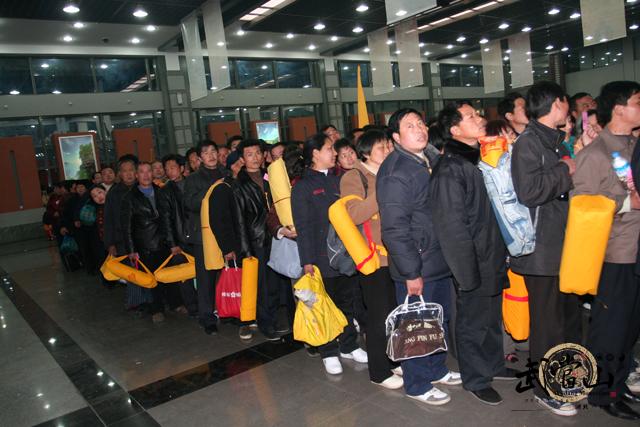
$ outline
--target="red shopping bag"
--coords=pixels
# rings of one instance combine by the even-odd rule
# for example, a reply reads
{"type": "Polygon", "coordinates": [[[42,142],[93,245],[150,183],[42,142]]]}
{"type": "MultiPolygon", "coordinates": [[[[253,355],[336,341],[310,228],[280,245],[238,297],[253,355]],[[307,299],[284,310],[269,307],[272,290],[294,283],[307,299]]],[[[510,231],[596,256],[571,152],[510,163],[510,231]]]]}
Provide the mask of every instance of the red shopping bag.
{"type": "Polygon", "coordinates": [[[216,287],[216,306],[218,314],[221,318],[226,318],[231,317],[240,319],[242,276],[242,269],[237,267],[224,267],[221,272],[216,287]]]}

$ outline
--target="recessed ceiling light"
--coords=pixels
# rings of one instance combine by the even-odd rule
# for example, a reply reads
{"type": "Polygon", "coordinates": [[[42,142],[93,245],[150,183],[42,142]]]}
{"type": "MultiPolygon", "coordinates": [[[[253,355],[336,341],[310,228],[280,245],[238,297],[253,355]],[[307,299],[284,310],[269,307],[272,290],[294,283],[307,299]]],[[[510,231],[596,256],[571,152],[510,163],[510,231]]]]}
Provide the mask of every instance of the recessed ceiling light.
{"type": "Polygon", "coordinates": [[[228,69],[228,66],[226,65],[221,65],[221,67],[219,68],[224,69],[228,69]]]}
{"type": "Polygon", "coordinates": [[[85,24],[81,22],[75,22],[73,25],[74,28],[79,29],[84,28],[85,26],[85,24]]]}
{"type": "Polygon", "coordinates": [[[157,27],[153,25],[148,25],[145,27],[146,31],[151,32],[156,31],[157,27]]]}
{"type": "Polygon", "coordinates": [[[238,36],[242,36],[246,34],[244,30],[241,29],[237,31],[236,34],[238,36]]]}
{"type": "Polygon", "coordinates": [[[360,5],[356,7],[356,11],[361,13],[366,12],[369,8],[369,6],[365,4],[360,4],[360,5]]]}
{"type": "Polygon", "coordinates": [[[580,17],[581,15],[580,13],[576,12],[575,12],[570,15],[570,19],[576,19],[580,17]]]}
{"type": "Polygon", "coordinates": [[[569,50],[569,48],[565,46],[566,47],[564,47],[560,50],[563,52],[565,52],[569,50]]]}
{"type": "Polygon", "coordinates": [[[139,44],[141,42],[139,38],[134,37],[129,41],[133,44],[139,44]]]}
{"type": "Polygon", "coordinates": [[[468,55],[465,53],[461,55],[461,58],[467,58],[468,55]]]}
{"type": "Polygon", "coordinates": [[[432,52],[426,51],[425,51],[423,55],[425,56],[429,56],[431,53],[432,52]]]}
{"type": "Polygon", "coordinates": [[[419,45],[420,49],[421,48],[425,46],[425,43],[424,42],[420,42],[419,45]]]}
{"type": "Polygon", "coordinates": [[[133,12],[133,16],[137,17],[138,18],[143,18],[149,15],[148,14],[144,9],[143,9],[139,7],[133,12]]]}
{"type": "Polygon", "coordinates": [[[608,41],[608,39],[606,38],[602,38],[601,40],[600,38],[600,43],[602,43],[608,41]]]}
{"type": "Polygon", "coordinates": [[[453,48],[454,46],[451,44],[450,44],[446,46],[446,49],[450,49],[449,50],[453,48]]]}
{"type": "Polygon", "coordinates": [[[292,39],[296,36],[292,33],[288,33],[286,36],[287,39],[292,39]]]}
{"type": "Polygon", "coordinates": [[[616,54],[616,56],[620,56],[623,54],[621,53],[620,52],[616,54]]]}
{"type": "Polygon", "coordinates": [[[548,12],[549,15],[555,15],[561,12],[560,11],[559,9],[554,7],[555,8],[550,9],[548,12]]]}
{"type": "Polygon", "coordinates": [[[264,47],[267,48],[272,48],[273,46],[273,44],[269,42],[267,43],[266,43],[264,47]]]}
{"type": "Polygon", "coordinates": [[[510,54],[512,52],[511,49],[507,49],[505,52],[505,53],[510,54]]]}
{"type": "Polygon", "coordinates": [[[19,95],[20,93],[20,91],[13,89],[15,90],[12,90],[8,93],[11,95],[19,95]]]}
{"type": "Polygon", "coordinates": [[[489,52],[490,50],[490,48],[484,48],[484,50],[483,48],[484,52],[489,52]]]}
{"type": "Polygon", "coordinates": [[[65,35],[63,38],[63,39],[65,42],[69,42],[73,41],[73,37],[72,37],[69,35],[65,35]]]}
{"type": "MultiPolygon", "coordinates": [[[[61,94],[62,92],[56,89],[51,92],[53,94],[61,94]]],[[[55,343],[55,339],[53,338],[51,339],[54,340],[55,343]]],[[[51,342],[51,340],[48,341],[51,342]]]]}
{"type": "Polygon", "coordinates": [[[316,30],[320,31],[321,30],[325,29],[327,27],[322,23],[318,23],[312,27],[316,30]]]}
{"type": "Polygon", "coordinates": [[[132,112],[131,114],[130,112],[130,116],[135,116],[138,114],[136,112],[132,112]]]}
{"type": "Polygon", "coordinates": [[[370,52],[370,48],[366,47],[363,49],[363,52],[368,53],[370,52]]]}
{"type": "Polygon", "coordinates": [[[81,10],[74,4],[72,3],[68,3],[63,9],[63,11],[69,14],[75,14],[79,12],[81,10]]]}
{"type": "Polygon", "coordinates": [[[508,28],[509,28],[509,24],[505,22],[505,23],[500,24],[498,28],[502,30],[504,30],[508,28]]]}
{"type": "Polygon", "coordinates": [[[402,10],[398,10],[395,15],[399,17],[403,16],[407,14],[407,12],[408,11],[400,9],[402,10]]]}
{"type": "Polygon", "coordinates": [[[333,36],[329,39],[333,42],[334,42],[338,40],[338,37],[337,36],[333,36]]]}
{"type": "Polygon", "coordinates": [[[346,70],[344,71],[349,70],[349,67],[347,66],[343,66],[343,70],[346,70]]]}
{"type": "Polygon", "coordinates": [[[486,38],[482,38],[479,42],[481,44],[485,44],[489,42],[490,41],[486,38]]]}
{"type": "Polygon", "coordinates": [[[466,37],[461,35],[462,36],[460,36],[455,40],[458,42],[464,42],[466,39],[466,37]]]}
{"type": "Polygon", "coordinates": [[[521,31],[524,32],[529,32],[531,31],[531,27],[527,26],[523,27],[521,31]]]}
{"type": "Polygon", "coordinates": [[[217,41],[217,45],[218,47],[222,47],[226,44],[224,42],[220,41],[218,43],[217,41]]]}
{"type": "Polygon", "coordinates": [[[315,50],[316,48],[317,47],[313,44],[310,44],[308,47],[309,50],[315,50]]]}
{"type": "Polygon", "coordinates": [[[393,40],[389,39],[386,41],[387,46],[388,45],[392,45],[394,42],[393,40]]]}
{"type": "Polygon", "coordinates": [[[638,29],[640,27],[636,24],[631,24],[633,25],[629,26],[629,29],[634,30],[638,29]]]}
{"type": "Polygon", "coordinates": [[[504,56],[503,59],[504,61],[508,61],[509,60],[509,56],[504,56]]]}
{"type": "Polygon", "coordinates": [[[593,39],[593,36],[589,35],[585,37],[585,40],[589,41],[593,39]]]}
{"type": "Polygon", "coordinates": [[[106,64],[101,64],[100,67],[102,69],[107,69],[108,67],[108,65],[106,64]]]}
{"type": "Polygon", "coordinates": [[[364,31],[364,30],[361,26],[357,26],[352,29],[352,32],[356,33],[360,33],[364,31]]]}
{"type": "Polygon", "coordinates": [[[554,46],[550,44],[551,45],[548,45],[544,48],[547,50],[551,50],[555,47],[554,46]]]}
{"type": "Polygon", "coordinates": [[[395,53],[397,55],[401,54],[402,53],[401,50],[396,50],[395,53]]]}
{"type": "Polygon", "coordinates": [[[263,65],[262,64],[261,69],[265,70],[269,67],[267,65],[263,65]]]}

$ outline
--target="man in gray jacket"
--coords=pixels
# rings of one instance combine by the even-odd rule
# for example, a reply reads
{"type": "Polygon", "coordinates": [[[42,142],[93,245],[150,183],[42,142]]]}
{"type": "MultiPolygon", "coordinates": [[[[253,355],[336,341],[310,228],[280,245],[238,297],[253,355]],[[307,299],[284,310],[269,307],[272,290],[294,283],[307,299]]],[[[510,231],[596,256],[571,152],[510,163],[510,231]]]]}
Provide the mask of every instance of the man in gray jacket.
{"type": "Polygon", "coordinates": [[[640,200],[634,186],[620,180],[612,168],[612,152],[618,152],[620,156],[630,161],[637,141],[631,131],[640,124],[640,84],[629,81],[617,81],[603,85],[598,104],[598,117],[608,124],[593,142],[578,153],[576,158],[577,166],[573,180],[575,188],[571,196],[580,194],[603,195],[616,201],[616,212],[608,243],[596,297],[592,305],[591,318],[587,346],[598,362],[599,373],[598,384],[589,395],[589,403],[602,407],[607,413],[618,418],[634,420],[640,419],[640,414],[626,403],[640,403],[640,397],[633,394],[626,382],[633,358],[633,348],[640,332],[640,278],[635,272],[640,224],[640,200]],[[611,377],[614,383],[607,384],[611,377]]]}

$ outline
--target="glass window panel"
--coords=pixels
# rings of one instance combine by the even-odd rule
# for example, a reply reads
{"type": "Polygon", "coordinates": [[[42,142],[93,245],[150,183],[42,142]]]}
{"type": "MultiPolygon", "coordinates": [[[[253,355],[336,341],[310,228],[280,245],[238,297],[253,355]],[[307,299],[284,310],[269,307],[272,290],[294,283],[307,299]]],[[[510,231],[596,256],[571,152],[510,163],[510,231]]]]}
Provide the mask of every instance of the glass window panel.
{"type": "Polygon", "coordinates": [[[267,88],[275,88],[275,83],[273,73],[272,60],[235,60],[236,64],[238,76],[238,87],[246,89],[267,88]]]}
{"type": "Polygon", "coordinates": [[[71,93],[94,92],[94,86],[92,72],[89,58],[34,58],[32,61],[36,86],[36,92],[40,94],[53,93],[71,93]]]}
{"type": "MultiPolygon", "coordinates": [[[[212,79],[210,69],[210,64],[207,56],[204,59],[205,71],[205,75],[207,83],[207,88],[212,91],[212,79]]],[[[231,88],[237,88],[237,85],[235,77],[235,61],[229,60],[229,67],[228,71],[230,75],[231,88]]]]}
{"type": "Polygon", "coordinates": [[[309,63],[305,61],[276,61],[276,72],[279,88],[304,88],[311,87],[312,85],[311,75],[309,63]]]}
{"type": "Polygon", "coordinates": [[[440,74],[441,82],[443,87],[461,87],[460,66],[449,64],[440,64],[440,74]]]}
{"type": "Polygon", "coordinates": [[[460,78],[461,86],[466,87],[482,87],[484,83],[483,84],[482,72],[481,74],[482,67],[478,65],[460,65],[460,78]]]}
{"type": "Polygon", "coordinates": [[[278,113],[278,107],[264,107],[260,108],[259,106],[260,110],[260,120],[279,120],[278,113]]]}
{"type": "Polygon", "coordinates": [[[357,87],[357,66],[360,65],[362,83],[363,87],[371,87],[370,70],[370,65],[366,62],[343,62],[341,61],[337,64],[339,65],[340,87],[357,87]]]}
{"type": "Polygon", "coordinates": [[[299,106],[293,106],[283,107],[284,117],[285,115],[285,121],[290,118],[299,117],[307,117],[311,116],[311,117],[315,116],[314,107],[312,106],[303,106],[297,105],[299,106]]]}
{"type": "Polygon", "coordinates": [[[15,94],[18,92],[21,94],[32,94],[33,90],[32,85],[28,59],[24,58],[2,57],[4,58],[0,58],[0,95],[15,94]]]}
{"type": "Polygon", "coordinates": [[[144,90],[148,90],[148,84],[145,59],[141,58],[125,59],[112,59],[96,58],[94,61],[98,92],[130,92],[144,90]]]}

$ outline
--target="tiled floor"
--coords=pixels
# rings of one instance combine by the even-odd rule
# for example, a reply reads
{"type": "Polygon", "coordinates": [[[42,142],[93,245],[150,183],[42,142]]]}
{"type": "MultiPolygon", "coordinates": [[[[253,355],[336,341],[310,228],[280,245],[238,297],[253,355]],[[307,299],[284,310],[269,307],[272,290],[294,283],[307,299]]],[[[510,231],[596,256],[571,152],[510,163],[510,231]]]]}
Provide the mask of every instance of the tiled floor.
{"type": "Polygon", "coordinates": [[[453,402],[441,407],[429,407],[408,399],[400,392],[381,389],[369,382],[366,367],[349,361],[343,362],[346,371],[340,376],[325,375],[320,359],[308,357],[298,344],[288,339],[276,344],[265,342],[257,335],[251,342],[240,342],[235,326],[223,324],[217,337],[206,336],[194,320],[170,313],[163,324],[155,325],[149,320],[124,311],[124,288],[104,289],[97,279],[81,272],[67,273],[62,270],[55,250],[43,240],[0,246],[0,268],[8,274],[0,300],[0,349],[0,426],[104,426],[414,426],[493,426],[564,425],[599,426],[634,425],[610,418],[600,410],[589,407],[582,409],[577,417],[565,419],[551,415],[532,402],[530,392],[518,394],[512,381],[494,384],[506,401],[495,409],[485,406],[458,387],[450,388],[453,402]]]}

